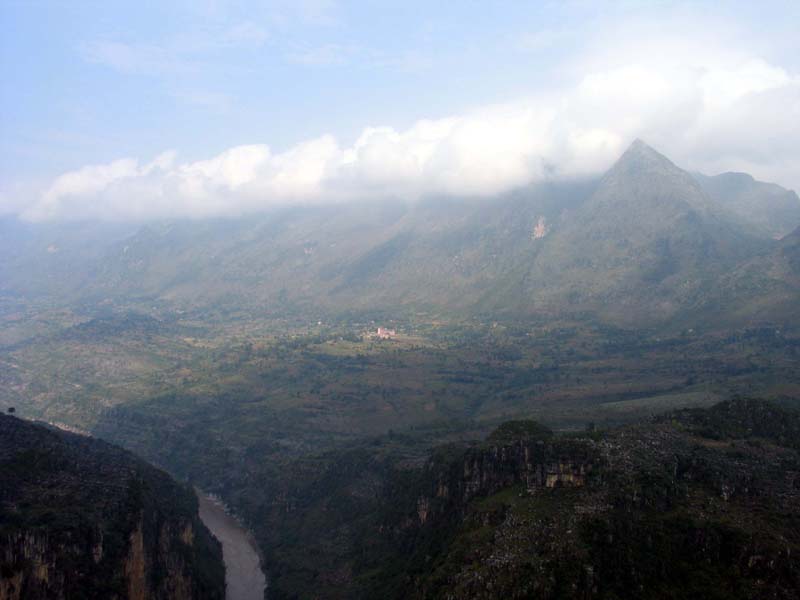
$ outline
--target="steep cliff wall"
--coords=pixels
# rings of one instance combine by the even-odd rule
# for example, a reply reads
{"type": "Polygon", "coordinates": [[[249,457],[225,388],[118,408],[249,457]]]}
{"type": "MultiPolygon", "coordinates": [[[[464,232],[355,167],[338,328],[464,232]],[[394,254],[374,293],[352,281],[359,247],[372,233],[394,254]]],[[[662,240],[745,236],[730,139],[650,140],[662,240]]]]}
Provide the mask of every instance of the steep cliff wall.
{"type": "Polygon", "coordinates": [[[197,514],[197,499],[191,490],[176,483],[169,476],[120,449],[98,440],[58,431],[6,416],[0,416],[0,600],[80,598],[194,600],[224,598],[224,569],[219,545],[201,523],[197,514]]]}
{"type": "Polygon", "coordinates": [[[420,524],[424,524],[432,513],[463,513],[473,498],[490,495],[511,486],[519,486],[531,495],[540,490],[565,487],[578,487],[600,484],[604,458],[597,443],[589,439],[505,439],[472,446],[462,450],[446,448],[434,454],[424,469],[422,488],[417,502],[420,524]]]}
{"type": "Polygon", "coordinates": [[[398,476],[382,511],[383,519],[362,544],[368,546],[352,576],[364,598],[470,599],[491,600],[520,598],[652,598],[797,599],[800,586],[800,415],[763,402],[742,400],[722,404],[709,410],[685,411],[654,422],[607,432],[574,437],[497,435],[479,445],[439,448],[419,473],[398,476]]]}

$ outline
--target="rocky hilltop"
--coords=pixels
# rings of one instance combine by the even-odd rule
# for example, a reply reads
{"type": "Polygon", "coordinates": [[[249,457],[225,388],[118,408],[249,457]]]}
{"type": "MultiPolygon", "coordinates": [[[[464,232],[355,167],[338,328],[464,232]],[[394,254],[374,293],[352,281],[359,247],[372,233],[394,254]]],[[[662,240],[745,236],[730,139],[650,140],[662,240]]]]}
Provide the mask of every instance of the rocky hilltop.
{"type": "Polygon", "coordinates": [[[800,415],[766,402],[739,399],[707,409],[679,411],[645,424],[578,436],[496,436],[479,445],[433,457],[419,475],[421,484],[404,513],[385,519],[379,527],[386,537],[383,551],[402,549],[369,584],[368,597],[475,599],[524,598],[796,598],[800,585],[800,454],[800,415]]]}
{"type": "Polygon", "coordinates": [[[389,457],[381,444],[327,456],[327,466],[312,477],[298,465],[291,483],[275,483],[275,495],[250,515],[268,526],[255,529],[267,550],[271,598],[472,599],[490,600],[538,598],[625,599],[797,599],[800,574],[800,412],[761,400],[735,399],[707,409],[680,410],[637,424],[603,431],[557,434],[532,421],[509,421],[482,441],[453,443],[436,447],[424,461],[389,457]]]}
{"type": "Polygon", "coordinates": [[[219,545],[198,518],[196,497],[191,489],[179,485],[165,473],[141,461],[128,452],[96,439],[55,430],[6,415],[0,415],[0,600],[29,600],[71,598],[196,600],[224,598],[224,569],[219,545]]]}

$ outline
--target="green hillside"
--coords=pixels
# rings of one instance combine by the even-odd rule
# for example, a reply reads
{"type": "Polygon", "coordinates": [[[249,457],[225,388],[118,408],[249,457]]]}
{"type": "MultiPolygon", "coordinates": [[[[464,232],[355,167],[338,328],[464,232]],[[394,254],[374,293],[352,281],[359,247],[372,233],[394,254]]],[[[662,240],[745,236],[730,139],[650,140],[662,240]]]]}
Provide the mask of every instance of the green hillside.
{"type": "MultiPolygon", "coordinates": [[[[764,218],[783,227],[800,226],[800,212],[795,215],[793,193],[753,181],[744,191],[719,179],[689,175],[642,142],[637,140],[601,180],[545,182],[490,199],[435,198],[407,204],[391,200],[321,206],[275,208],[264,214],[243,218],[146,224],[132,234],[120,226],[17,227],[4,221],[0,242],[9,248],[0,288],[7,311],[21,302],[64,306],[121,307],[162,311],[206,311],[275,315],[316,313],[334,315],[368,311],[385,313],[432,311],[444,316],[481,314],[565,316],[590,315],[607,322],[633,327],[660,325],[677,318],[690,323],[694,308],[705,306],[716,288],[739,267],[777,250],[773,229],[762,224],[764,218]]],[[[724,316],[708,310],[698,313],[696,320],[724,316]]],[[[783,317],[782,308],[774,304],[776,320],[783,317]]],[[[758,319],[771,317],[761,306],[758,319]]],[[[760,302],[747,296],[745,306],[760,302]]],[[[795,295],[793,284],[784,291],[795,295]]]]}
{"type": "Polygon", "coordinates": [[[221,600],[224,596],[224,569],[220,547],[199,519],[195,493],[128,452],[99,440],[44,427],[10,416],[0,415],[0,594],[2,598],[40,600],[55,598],[148,598],[170,600],[221,600]]]}

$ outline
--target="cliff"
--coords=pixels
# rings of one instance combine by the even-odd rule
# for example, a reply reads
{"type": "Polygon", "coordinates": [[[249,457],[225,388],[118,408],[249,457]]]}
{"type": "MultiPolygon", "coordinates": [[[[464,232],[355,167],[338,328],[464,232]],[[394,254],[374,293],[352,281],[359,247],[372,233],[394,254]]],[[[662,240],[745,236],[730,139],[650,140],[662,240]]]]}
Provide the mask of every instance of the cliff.
{"type": "Polygon", "coordinates": [[[224,571],[220,546],[199,520],[195,493],[129,453],[99,440],[64,432],[0,414],[0,600],[28,600],[72,598],[195,600],[224,598],[224,571]]]}
{"type": "Polygon", "coordinates": [[[360,543],[367,547],[353,570],[357,595],[370,598],[504,599],[509,598],[655,598],[796,599],[800,585],[800,494],[799,415],[769,403],[752,400],[734,400],[706,410],[681,411],[645,424],[603,432],[572,436],[514,435],[522,426],[505,427],[481,444],[440,448],[417,473],[397,474],[375,527],[360,543]]]}

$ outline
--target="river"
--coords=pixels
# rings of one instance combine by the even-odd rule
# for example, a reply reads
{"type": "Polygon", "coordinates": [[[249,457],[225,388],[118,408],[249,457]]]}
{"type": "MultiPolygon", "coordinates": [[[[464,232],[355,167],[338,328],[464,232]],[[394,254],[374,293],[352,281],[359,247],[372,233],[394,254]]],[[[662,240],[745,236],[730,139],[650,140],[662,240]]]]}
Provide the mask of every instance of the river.
{"type": "Polygon", "coordinates": [[[222,544],[223,558],[226,569],[226,600],[263,600],[266,583],[266,578],[262,568],[257,546],[251,533],[247,530],[235,519],[226,513],[223,503],[198,491],[200,518],[206,526],[222,544]]]}

